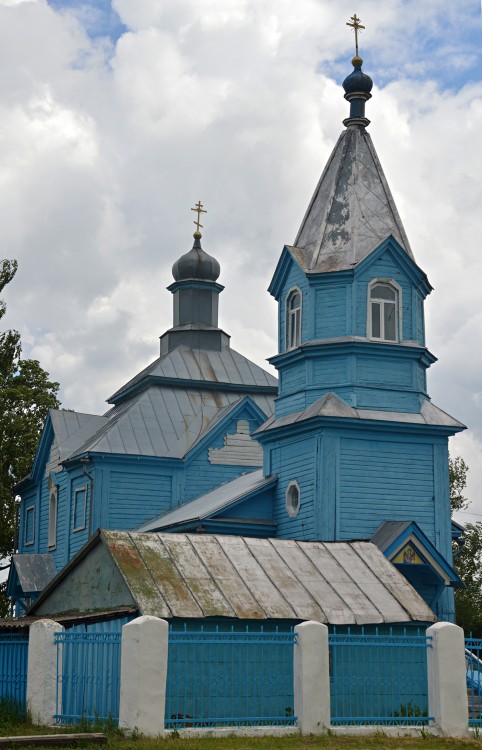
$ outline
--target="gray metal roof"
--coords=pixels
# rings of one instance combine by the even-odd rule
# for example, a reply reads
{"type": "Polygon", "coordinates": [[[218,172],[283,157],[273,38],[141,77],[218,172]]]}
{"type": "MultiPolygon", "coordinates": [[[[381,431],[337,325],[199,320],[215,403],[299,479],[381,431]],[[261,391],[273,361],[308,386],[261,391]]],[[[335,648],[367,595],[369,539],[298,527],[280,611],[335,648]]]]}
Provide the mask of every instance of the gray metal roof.
{"type": "Polygon", "coordinates": [[[58,410],[50,409],[50,415],[55,437],[55,441],[59,450],[60,460],[63,460],[84,443],[86,439],[94,433],[108,421],[106,417],[64,410],[58,410]]]}
{"type": "MultiPolygon", "coordinates": [[[[237,404],[246,396],[235,391],[207,390],[153,385],[130,400],[121,403],[109,412],[107,421],[95,434],[78,447],[73,455],[90,451],[94,452],[178,458],[183,458],[208,430],[213,422],[227,413],[227,407],[237,404]]],[[[272,414],[274,406],[272,396],[253,393],[248,395],[267,416],[272,414]]]]}
{"type": "Polygon", "coordinates": [[[465,426],[429,401],[425,400],[420,413],[405,412],[392,412],[379,410],[359,409],[350,406],[336,395],[332,393],[327,393],[304,410],[292,413],[277,419],[271,416],[254,434],[317,417],[329,417],[387,421],[414,424],[420,424],[451,427],[457,430],[465,428],[465,426]]]}
{"type": "Polygon", "coordinates": [[[156,531],[165,528],[192,521],[202,520],[223,509],[240,499],[260,489],[269,487],[276,481],[275,477],[264,478],[262,468],[240,476],[235,479],[216,488],[210,492],[163,515],[141,526],[137,531],[142,532],[156,531]]]}
{"type": "Polygon", "coordinates": [[[411,525],[412,521],[408,520],[409,521],[384,521],[373,534],[370,541],[378,547],[383,552],[411,525]]]}
{"type": "Polygon", "coordinates": [[[47,585],[56,575],[56,568],[52,555],[47,554],[29,554],[13,555],[12,559],[12,563],[18,577],[20,585],[25,595],[42,591],[47,585]]]}
{"type": "Polygon", "coordinates": [[[115,403],[125,392],[134,388],[148,378],[188,381],[193,381],[193,385],[199,385],[203,383],[217,383],[221,389],[223,384],[262,388],[277,388],[278,382],[276,378],[242,355],[228,347],[220,351],[191,349],[186,347],[179,347],[169,353],[156,360],[122,387],[108,401],[115,403]]]}
{"type": "Polygon", "coordinates": [[[369,542],[302,542],[285,539],[266,539],[219,535],[183,534],[143,534],[126,532],[104,531],[101,536],[139,609],[142,614],[171,618],[232,617],[246,619],[312,619],[331,624],[401,622],[413,620],[432,622],[436,620],[435,615],[402,575],[392,566],[377,547],[369,542]]]}
{"type": "Polygon", "coordinates": [[[317,186],[294,243],[295,248],[289,248],[305,272],[327,272],[353,268],[389,236],[393,236],[413,261],[409,243],[379,160],[369,135],[365,128],[349,127],[341,135],[333,151],[317,186]]]}

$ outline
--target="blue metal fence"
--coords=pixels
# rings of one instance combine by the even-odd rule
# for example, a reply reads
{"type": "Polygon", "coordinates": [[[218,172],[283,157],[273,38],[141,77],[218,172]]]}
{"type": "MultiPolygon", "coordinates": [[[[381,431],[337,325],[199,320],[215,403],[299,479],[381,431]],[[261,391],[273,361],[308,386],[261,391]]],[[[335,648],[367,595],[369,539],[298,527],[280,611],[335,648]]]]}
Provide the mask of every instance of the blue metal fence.
{"type": "Polygon", "coordinates": [[[117,721],[119,714],[121,633],[106,632],[86,633],[66,633],[56,633],[55,640],[57,647],[57,709],[55,718],[58,723],[77,723],[81,721],[117,721]]]}
{"type": "Polygon", "coordinates": [[[469,726],[482,726],[482,639],[470,638],[465,639],[466,680],[468,696],[469,726]]]}
{"type": "Polygon", "coordinates": [[[247,625],[245,629],[216,627],[192,629],[185,628],[178,633],[170,629],[166,701],[166,728],[265,725],[295,725],[293,686],[293,648],[296,638],[292,631],[255,629],[254,633],[247,625]]]}
{"type": "Polygon", "coordinates": [[[16,703],[20,712],[25,711],[26,703],[27,670],[28,662],[28,634],[0,633],[0,701],[11,701],[16,703]]]}
{"type": "Polygon", "coordinates": [[[414,635],[410,631],[379,633],[377,629],[370,633],[351,633],[348,627],[344,633],[335,632],[329,635],[330,659],[331,707],[331,724],[338,725],[425,725],[432,719],[428,715],[427,649],[431,647],[431,639],[419,631],[414,635]]]}

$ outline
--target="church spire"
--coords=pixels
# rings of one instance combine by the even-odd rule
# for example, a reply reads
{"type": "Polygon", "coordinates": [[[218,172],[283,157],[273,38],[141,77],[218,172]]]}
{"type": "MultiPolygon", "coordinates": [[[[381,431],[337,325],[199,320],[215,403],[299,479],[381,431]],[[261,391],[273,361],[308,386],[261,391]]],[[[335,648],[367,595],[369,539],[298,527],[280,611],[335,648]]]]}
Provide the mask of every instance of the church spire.
{"type": "Polygon", "coordinates": [[[350,116],[342,122],[347,127],[355,125],[365,127],[371,122],[365,116],[365,102],[371,98],[371,90],[373,86],[373,82],[371,78],[362,71],[363,59],[359,56],[358,49],[358,32],[366,27],[360,24],[360,20],[355,13],[346,25],[350,26],[354,30],[355,36],[355,55],[352,60],[352,64],[354,68],[353,72],[346,77],[343,83],[343,87],[345,91],[345,99],[350,102],[350,116]]]}

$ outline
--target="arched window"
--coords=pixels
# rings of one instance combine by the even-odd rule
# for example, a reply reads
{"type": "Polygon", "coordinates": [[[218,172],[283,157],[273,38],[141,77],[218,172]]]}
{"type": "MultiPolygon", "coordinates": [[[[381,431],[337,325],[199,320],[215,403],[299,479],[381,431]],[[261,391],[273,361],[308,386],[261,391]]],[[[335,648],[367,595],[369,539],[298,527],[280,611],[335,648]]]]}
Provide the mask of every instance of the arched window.
{"type": "Polygon", "coordinates": [[[302,296],[299,289],[294,289],[288,294],[286,308],[286,346],[287,350],[297,348],[301,343],[301,312],[302,296]]]}
{"type": "Polygon", "coordinates": [[[399,341],[399,315],[400,293],[398,285],[389,282],[374,281],[369,287],[369,298],[368,313],[369,319],[368,332],[369,338],[385,341],[399,341]]]}
{"type": "Polygon", "coordinates": [[[49,495],[49,512],[48,535],[48,547],[53,549],[56,545],[57,522],[58,498],[58,487],[55,485],[50,488],[49,495]]]}

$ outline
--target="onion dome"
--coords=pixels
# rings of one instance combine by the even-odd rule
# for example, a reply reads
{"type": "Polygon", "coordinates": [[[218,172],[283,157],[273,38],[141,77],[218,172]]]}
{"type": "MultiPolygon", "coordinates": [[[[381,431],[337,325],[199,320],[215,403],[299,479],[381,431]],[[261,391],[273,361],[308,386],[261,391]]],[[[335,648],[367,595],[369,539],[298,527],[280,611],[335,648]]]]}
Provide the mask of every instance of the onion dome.
{"type": "Polygon", "coordinates": [[[373,86],[373,82],[371,78],[362,71],[363,58],[356,56],[351,60],[354,67],[353,72],[346,77],[342,84],[346,94],[351,94],[355,92],[370,94],[373,86]]]}
{"type": "Polygon", "coordinates": [[[172,267],[173,276],[176,282],[195,279],[205,281],[215,282],[218,278],[220,274],[220,265],[218,261],[203,250],[201,246],[201,232],[194,232],[194,243],[192,249],[177,260],[172,267]]]}

